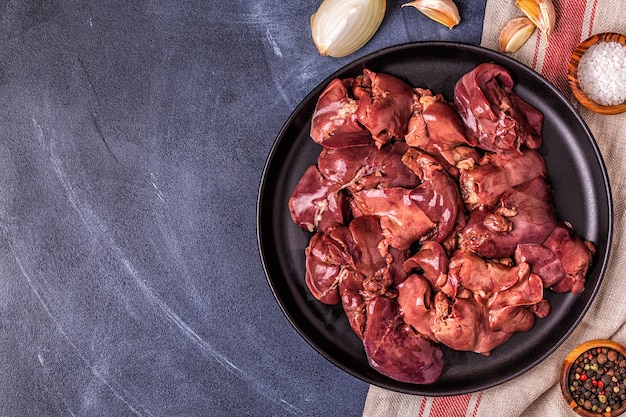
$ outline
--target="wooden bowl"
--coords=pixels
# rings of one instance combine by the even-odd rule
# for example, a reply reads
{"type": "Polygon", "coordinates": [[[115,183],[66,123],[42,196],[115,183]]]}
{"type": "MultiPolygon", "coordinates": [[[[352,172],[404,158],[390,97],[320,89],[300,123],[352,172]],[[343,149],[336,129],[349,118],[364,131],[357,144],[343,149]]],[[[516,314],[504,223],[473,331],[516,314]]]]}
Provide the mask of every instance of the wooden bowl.
{"type": "MultiPolygon", "coordinates": [[[[626,400],[622,402],[621,407],[607,412],[599,413],[585,410],[585,408],[577,403],[572,397],[569,387],[569,374],[573,366],[577,366],[576,361],[579,357],[593,349],[604,348],[615,351],[626,357],[626,348],[622,345],[613,341],[604,339],[586,341],[578,346],[569,353],[565,359],[561,371],[560,380],[561,390],[566,401],[573,410],[579,415],[585,417],[595,417],[599,416],[612,417],[622,414],[626,409],[626,400]]],[[[626,390],[626,385],[620,382],[620,388],[626,390]]],[[[616,365],[613,369],[624,369],[616,365]]]]}
{"type": "Polygon", "coordinates": [[[620,104],[612,106],[606,106],[598,104],[585,95],[578,82],[578,68],[581,58],[584,54],[591,46],[600,42],[618,42],[623,45],[626,45],[626,36],[618,33],[606,32],[591,36],[576,47],[569,62],[567,78],[570,89],[578,101],[585,107],[594,112],[602,114],[618,114],[626,111],[626,101],[620,104]]]}

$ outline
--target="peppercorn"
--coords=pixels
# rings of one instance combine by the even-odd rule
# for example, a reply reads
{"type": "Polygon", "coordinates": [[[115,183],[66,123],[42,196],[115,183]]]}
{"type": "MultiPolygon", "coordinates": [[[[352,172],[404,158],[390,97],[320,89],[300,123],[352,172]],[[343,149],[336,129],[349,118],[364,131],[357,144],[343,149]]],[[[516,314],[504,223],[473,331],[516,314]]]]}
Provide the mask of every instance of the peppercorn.
{"type": "Polygon", "coordinates": [[[626,384],[626,358],[620,353],[612,349],[602,348],[593,348],[578,356],[570,370],[568,377],[568,390],[576,404],[588,411],[603,413],[626,406],[626,391],[621,388],[622,384],[626,384]]]}

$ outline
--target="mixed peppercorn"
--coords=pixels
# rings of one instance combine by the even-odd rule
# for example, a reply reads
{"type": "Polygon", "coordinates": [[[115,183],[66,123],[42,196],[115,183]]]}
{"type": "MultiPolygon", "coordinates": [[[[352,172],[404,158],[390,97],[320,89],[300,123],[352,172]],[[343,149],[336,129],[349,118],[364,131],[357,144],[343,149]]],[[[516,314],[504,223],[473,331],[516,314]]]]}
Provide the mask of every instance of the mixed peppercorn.
{"type": "Polygon", "coordinates": [[[617,351],[606,347],[599,347],[588,350],[579,356],[571,365],[568,377],[569,390],[574,401],[585,410],[598,413],[609,413],[626,405],[626,357],[617,351]]]}

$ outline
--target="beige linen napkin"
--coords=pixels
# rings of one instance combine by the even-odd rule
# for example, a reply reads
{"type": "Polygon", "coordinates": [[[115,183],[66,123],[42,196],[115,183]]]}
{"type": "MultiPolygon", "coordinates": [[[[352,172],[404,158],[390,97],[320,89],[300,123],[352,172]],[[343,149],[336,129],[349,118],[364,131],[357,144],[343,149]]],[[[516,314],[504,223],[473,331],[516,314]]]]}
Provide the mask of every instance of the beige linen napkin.
{"type": "MultiPolygon", "coordinates": [[[[569,338],[553,354],[532,370],[513,380],[496,387],[472,394],[449,397],[425,397],[396,393],[374,386],[370,387],[364,408],[363,416],[457,417],[575,416],[561,396],[558,379],[562,361],[570,350],[584,341],[597,338],[609,338],[626,345],[626,241],[624,216],[626,201],[626,115],[598,115],[584,109],[572,98],[566,82],[567,63],[574,48],[579,42],[596,33],[608,31],[626,33],[626,0],[554,0],[557,18],[555,29],[548,44],[542,33],[536,31],[526,44],[511,56],[542,74],[566,95],[580,112],[595,137],[607,167],[613,195],[614,213],[614,237],[608,269],[596,299],[580,324],[569,338]]],[[[500,29],[510,18],[523,15],[515,5],[515,0],[487,0],[482,40],[482,46],[497,50],[500,29]]]]}

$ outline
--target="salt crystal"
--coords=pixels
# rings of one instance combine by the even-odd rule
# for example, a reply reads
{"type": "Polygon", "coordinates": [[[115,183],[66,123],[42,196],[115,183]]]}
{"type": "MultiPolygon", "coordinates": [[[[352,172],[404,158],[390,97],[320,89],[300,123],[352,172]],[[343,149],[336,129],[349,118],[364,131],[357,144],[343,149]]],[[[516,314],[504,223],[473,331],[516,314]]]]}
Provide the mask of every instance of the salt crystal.
{"type": "Polygon", "coordinates": [[[584,93],[591,99],[599,104],[607,106],[618,105],[626,102],[626,45],[611,41],[612,42],[600,42],[591,46],[581,58],[578,69],[579,84],[584,93]]]}

